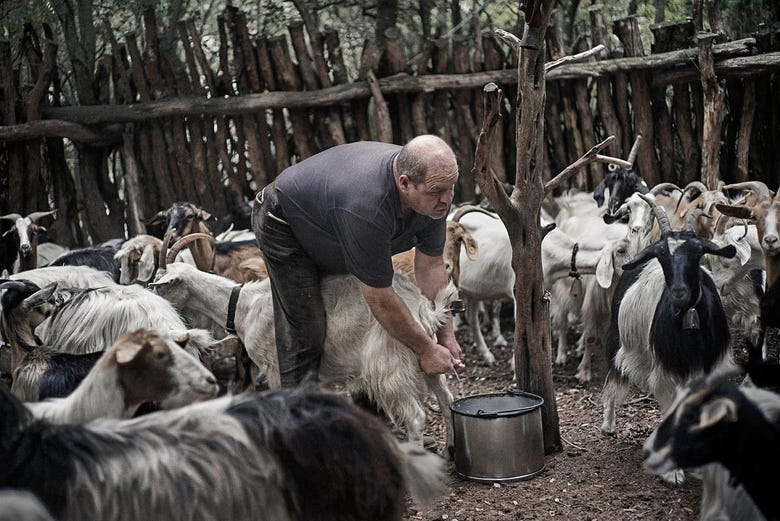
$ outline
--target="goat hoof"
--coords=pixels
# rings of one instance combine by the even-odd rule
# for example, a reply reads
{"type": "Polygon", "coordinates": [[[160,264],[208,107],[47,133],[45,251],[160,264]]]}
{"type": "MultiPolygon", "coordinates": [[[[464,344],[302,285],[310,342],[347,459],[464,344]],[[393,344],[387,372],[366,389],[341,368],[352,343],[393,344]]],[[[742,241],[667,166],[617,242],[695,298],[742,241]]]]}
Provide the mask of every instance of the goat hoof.
{"type": "Polygon", "coordinates": [[[670,487],[674,488],[679,487],[683,485],[685,481],[685,475],[683,470],[677,469],[663,474],[662,478],[665,484],[670,487]]]}
{"type": "Polygon", "coordinates": [[[577,371],[579,372],[575,375],[580,384],[589,384],[591,380],[591,372],[589,371],[577,371]]]}
{"type": "Polygon", "coordinates": [[[601,431],[602,434],[609,437],[616,438],[616,430],[612,427],[608,427],[602,426],[601,431]]]}

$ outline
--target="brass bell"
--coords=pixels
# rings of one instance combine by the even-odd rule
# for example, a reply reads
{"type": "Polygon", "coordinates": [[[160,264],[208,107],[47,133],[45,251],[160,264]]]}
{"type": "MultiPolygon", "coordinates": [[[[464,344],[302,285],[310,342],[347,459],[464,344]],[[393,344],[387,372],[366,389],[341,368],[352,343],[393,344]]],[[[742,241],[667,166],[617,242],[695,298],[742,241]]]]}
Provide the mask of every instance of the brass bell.
{"type": "Polygon", "coordinates": [[[682,326],[683,330],[700,330],[700,325],[699,316],[697,310],[694,308],[689,308],[686,312],[683,318],[682,326]]]}
{"type": "Polygon", "coordinates": [[[575,277],[570,287],[570,296],[574,298],[578,297],[582,294],[583,290],[582,283],[581,279],[579,277],[575,277]]]}

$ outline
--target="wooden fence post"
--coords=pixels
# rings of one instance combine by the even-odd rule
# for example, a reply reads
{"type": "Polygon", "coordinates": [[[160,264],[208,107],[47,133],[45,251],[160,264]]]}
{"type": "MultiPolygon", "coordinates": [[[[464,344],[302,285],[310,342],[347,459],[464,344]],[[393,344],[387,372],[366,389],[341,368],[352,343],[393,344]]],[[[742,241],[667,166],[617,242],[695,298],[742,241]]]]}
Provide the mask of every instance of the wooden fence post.
{"type": "MultiPolygon", "coordinates": [[[[657,167],[657,157],[655,151],[655,136],[648,78],[645,73],[633,72],[629,76],[631,87],[631,105],[633,109],[634,121],[634,133],[642,136],[646,144],[638,150],[637,163],[641,175],[648,185],[653,186],[659,182],[660,178],[657,167]]],[[[637,19],[633,16],[616,20],[613,24],[613,30],[623,44],[625,56],[644,56],[643,48],[637,19]]]]}

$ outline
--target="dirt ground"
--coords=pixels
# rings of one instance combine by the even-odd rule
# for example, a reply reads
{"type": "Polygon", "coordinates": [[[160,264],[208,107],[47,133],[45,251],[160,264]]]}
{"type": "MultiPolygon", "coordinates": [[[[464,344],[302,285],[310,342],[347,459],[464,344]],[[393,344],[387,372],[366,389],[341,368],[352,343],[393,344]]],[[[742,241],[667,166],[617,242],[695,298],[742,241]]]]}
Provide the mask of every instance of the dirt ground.
{"type": "MultiPolygon", "coordinates": [[[[579,359],[571,355],[566,367],[554,367],[553,374],[563,447],[561,452],[546,457],[544,469],[530,480],[498,483],[484,483],[465,480],[456,475],[453,463],[449,464],[448,489],[443,497],[423,511],[411,504],[404,520],[488,521],[505,519],[528,520],[547,520],[554,518],[569,520],[693,520],[698,518],[701,482],[692,477],[680,488],[669,488],[657,477],[642,469],[641,446],[658,422],[660,417],[656,402],[636,391],[629,397],[626,405],[618,409],[616,438],[601,435],[601,384],[603,380],[603,364],[590,385],[581,385],[574,376],[579,359]]],[[[460,382],[452,375],[448,382],[455,397],[505,391],[512,383],[512,374],[508,366],[513,347],[495,348],[489,344],[498,361],[492,368],[480,361],[462,329],[457,333],[465,352],[466,368],[459,371],[460,382]]],[[[429,423],[426,433],[436,439],[440,452],[444,446],[444,431],[433,405],[429,411],[429,423]]]]}

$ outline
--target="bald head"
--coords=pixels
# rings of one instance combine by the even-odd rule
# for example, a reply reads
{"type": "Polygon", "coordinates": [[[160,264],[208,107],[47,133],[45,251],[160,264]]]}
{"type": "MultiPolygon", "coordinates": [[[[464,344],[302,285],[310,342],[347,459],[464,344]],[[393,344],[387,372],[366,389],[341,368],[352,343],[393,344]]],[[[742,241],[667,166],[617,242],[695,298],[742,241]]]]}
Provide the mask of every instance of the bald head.
{"type": "Polygon", "coordinates": [[[406,175],[415,185],[424,182],[427,172],[445,172],[457,174],[458,168],[455,154],[445,141],[435,135],[422,135],[414,138],[401,149],[396,161],[396,175],[406,175]]]}

